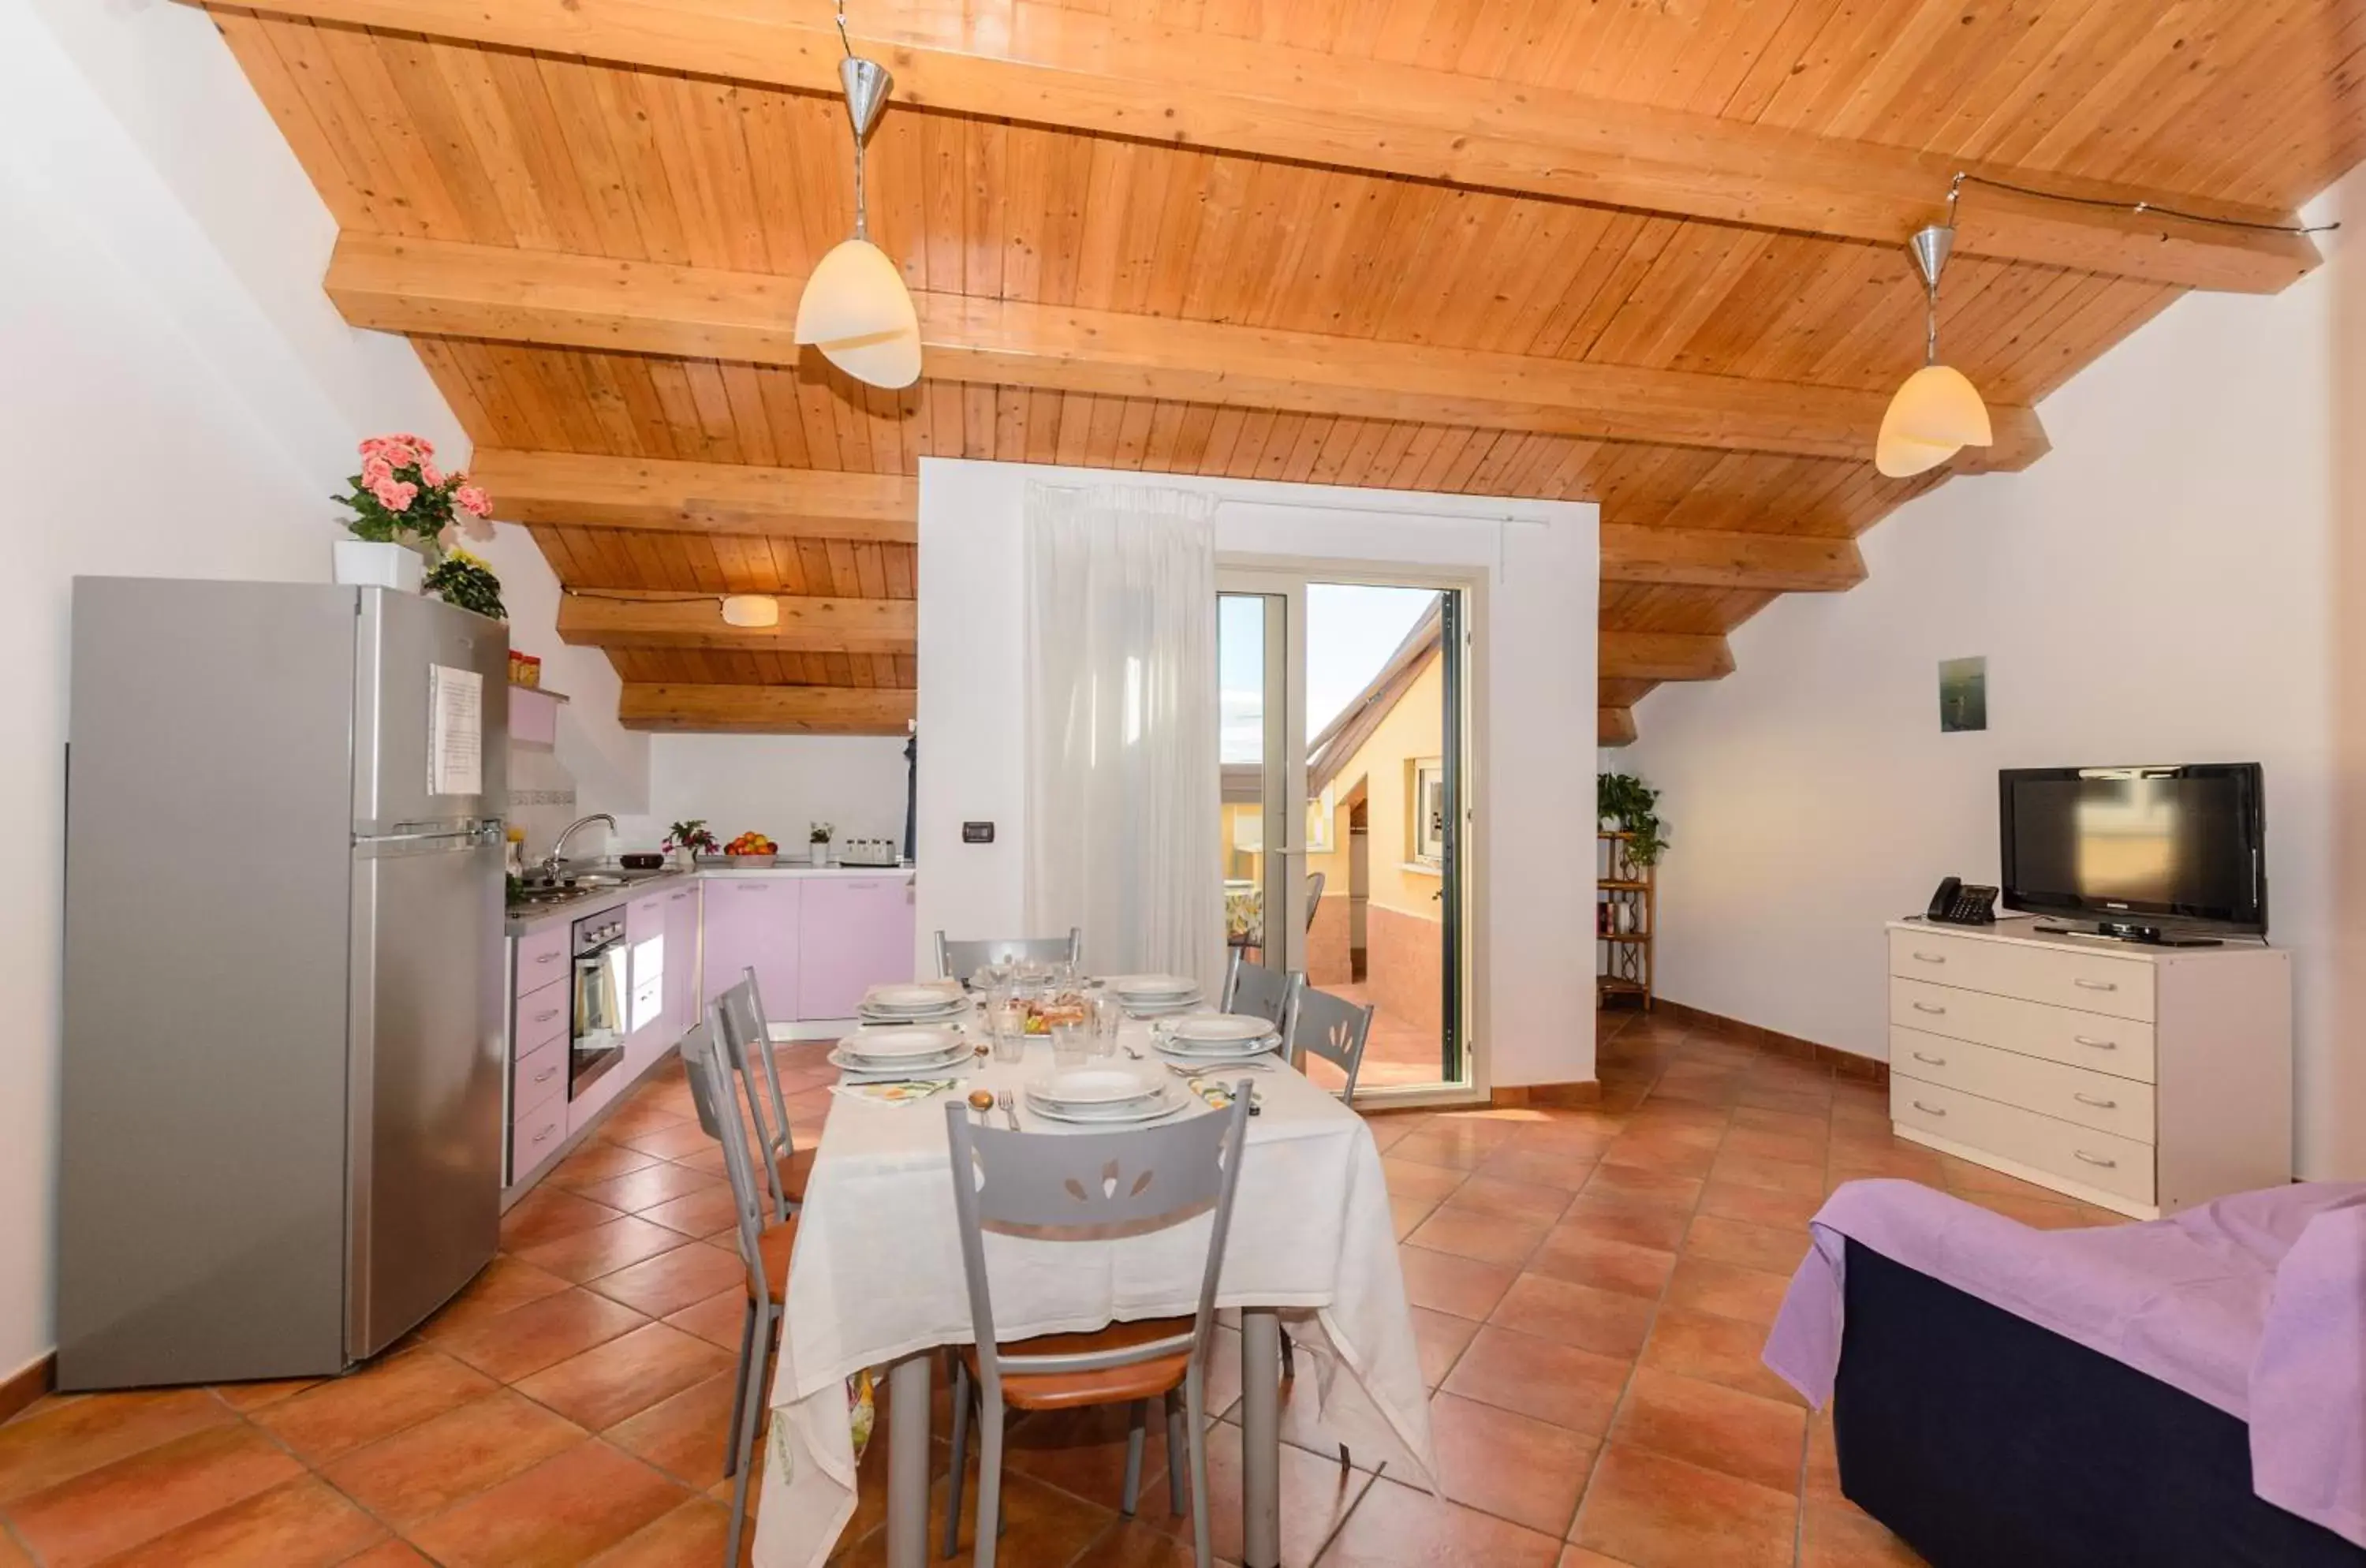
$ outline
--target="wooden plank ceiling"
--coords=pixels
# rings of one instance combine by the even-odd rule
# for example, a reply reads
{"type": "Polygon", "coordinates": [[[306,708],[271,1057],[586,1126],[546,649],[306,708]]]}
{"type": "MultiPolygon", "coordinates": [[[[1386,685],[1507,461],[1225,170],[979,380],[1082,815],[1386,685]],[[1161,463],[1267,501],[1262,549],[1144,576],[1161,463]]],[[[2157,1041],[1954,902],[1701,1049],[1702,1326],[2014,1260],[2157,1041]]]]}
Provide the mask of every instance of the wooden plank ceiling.
{"type": "MultiPolygon", "coordinates": [[[[623,717],[645,728],[901,730],[917,673],[911,601],[917,461],[940,455],[1600,502],[1603,521],[1601,739],[1632,739],[1634,702],[1657,683],[1730,671],[1725,635],[1782,592],[1843,590],[1865,575],[1853,537],[1951,470],[1891,482],[1870,467],[1873,426],[1921,349],[1921,295],[1900,243],[1940,211],[1954,170],[2276,221],[2366,152],[2358,0],[853,0],[851,27],[902,85],[872,149],[872,227],[919,298],[930,375],[903,393],[860,387],[787,342],[800,281],[852,224],[849,147],[824,0],[275,0],[211,13],[344,231],[326,286],[352,321],[407,332],[479,448],[478,475],[575,591],[561,634],[605,649],[625,683],[623,717]],[[778,631],[730,632],[688,599],[731,592],[784,596],[778,631]]],[[[1974,378],[1998,415],[1999,446],[1958,464],[2017,468],[2045,450],[2031,405],[2191,287],[2274,290],[2314,262],[2306,241],[2024,199],[1970,186],[1941,312],[1944,357],[1974,378]]]]}

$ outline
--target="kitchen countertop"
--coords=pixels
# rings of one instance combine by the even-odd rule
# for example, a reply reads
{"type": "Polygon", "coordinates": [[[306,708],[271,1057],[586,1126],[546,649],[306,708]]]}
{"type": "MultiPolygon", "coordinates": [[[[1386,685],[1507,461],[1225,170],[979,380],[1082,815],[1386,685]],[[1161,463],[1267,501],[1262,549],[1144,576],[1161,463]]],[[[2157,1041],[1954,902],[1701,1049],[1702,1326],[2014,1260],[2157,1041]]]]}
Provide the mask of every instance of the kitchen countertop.
{"type": "Polygon", "coordinates": [[[631,879],[616,885],[589,888],[564,901],[513,906],[507,912],[506,931],[511,938],[626,905],[648,890],[709,879],[909,876],[915,869],[907,863],[899,866],[853,866],[783,863],[769,867],[701,867],[690,872],[670,867],[647,874],[622,873],[610,863],[597,863],[596,869],[606,874],[623,874],[631,879]]]}

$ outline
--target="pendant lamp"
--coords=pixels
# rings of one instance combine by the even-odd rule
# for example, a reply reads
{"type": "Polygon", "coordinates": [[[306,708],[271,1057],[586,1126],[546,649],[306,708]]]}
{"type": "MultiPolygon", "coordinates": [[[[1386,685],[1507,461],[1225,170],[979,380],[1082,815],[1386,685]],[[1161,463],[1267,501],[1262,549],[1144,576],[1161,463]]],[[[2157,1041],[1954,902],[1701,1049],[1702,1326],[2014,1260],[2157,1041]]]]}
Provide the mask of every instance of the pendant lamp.
{"type": "Polygon", "coordinates": [[[794,333],[796,344],[816,345],[826,358],[860,382],[890,389],[912,386],[921,371],[921,353],[915,304],[894,261],[868,239],[863,150],[892,94],[893,78],[884,66],[850,53],[839,68],[853,134],[855,216],[853,234],[826,254],[808,279],[800,300],[794,333]]]}
{"type": "Polygon", "coordinates": [[[1936,307],[1940,276],[1952,248],[1955,231],[1948,226],[1930,226],[1915,233],[1909,246],[1926,286],[1926,363],[1898,389],[1879,428],[1875,458],[1877,471],[1889,478],[1909,478],[1939,466],[1965,446],[1989,446],[1994,439],[1987,410],[1973,384],[1960,371],[1938,362],[1936,307]]]}

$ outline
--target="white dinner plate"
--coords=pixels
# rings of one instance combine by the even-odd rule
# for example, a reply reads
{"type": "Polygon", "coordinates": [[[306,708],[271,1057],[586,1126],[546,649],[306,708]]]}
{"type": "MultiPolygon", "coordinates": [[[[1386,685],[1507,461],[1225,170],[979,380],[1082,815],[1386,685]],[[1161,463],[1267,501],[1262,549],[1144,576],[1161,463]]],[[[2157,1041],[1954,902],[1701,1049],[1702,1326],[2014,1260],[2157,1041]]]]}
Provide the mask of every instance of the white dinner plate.
{"type": "Polygon", "coordinates": [[[956,983],[948,981],[930,984],[893,984],[874,987],[865,995],[862,1006],[884,1011],[911,1012],[933,1010],[950,1004],[959,1004],[963,995],[956,983]]]}
{"type": "Polygon", "coordinates": [[[1068,1069],[1028,1084],[1031,1094],[1046,1102],[1076,1107],[1119,1103],[1156,1096],[1166,1086],[1121,1067],[1068,1069]]]}
{"type": "Polygon", "coordinates": [[[1167,1027],[1171,1035],[1178,1041],[1218,1043],[1238,1043],[1263,1038],[1275,1033],[1275,1027],[1270,1021],[1256,1016],[1201,1010],[1174,1020],[1167,1027]]]}
{"type": "Polygon", "coordinates": [[[828,1063],[845,1072],[868,1075],[884,1074],[904,1075],[924,1074],[968,1063],[974,1059],[974,1049],[963,1042],[938,1056],[917,1058],[907,1057],[888,1061],[851,1056],[839,1048],[833,1048],[826,1056],[828,1063]]]}
{"type": "Polygon", "coordinates": [[[1178,1087],[1162,1086],[1162,1092],[1152,1099],[1117,1105],[1088,1108],[1061,1107],[1042,1101],[1031,1093],[1027,1099],[1031,1111],[1050,1120],[1081,1125],[1132,1124],[1166,1117],[1187,1107],[1192,1097],[1178,1087]]]}
{"type": "Polygon", "coordinates": [[[1198,982],[1187,976],[1152,974],[1111,976],[1103,981],[1105,987],[1122,998],[1154,1000],[1168,999],[1199,990],[1198,982]]]}
{"type": "Polygon", "coordinates": [[[965,1043],[959,1035],[943,1027],[904,1026],[874,1029],[839,1040],[838,1048],[848,1056],[890,1063],[923,1057],[941,1055],[965,1043]]]}
{"type": "Polygon", "coordinates": [[[1202,995],[1196,989],[1180,997],[1164,1000],[1152,1000],[1125,998],[1120,998],[1121,1005],[1129,1015],[1135,1018],[1164,1018],[1188,1013],[1200,1010],[1203,1002],[1202,995]]]}
{"type": "Polygon", "coordinates": [[[1162,1056],[1173,1061],[1211,1064],[1247,1061],[1274,1053],[1281,1045],[1278,1036],[1268,1036],[1261,1040],[1193,1048],[1183,1048],[1171,1042],[1158,1043],[1155,1048],[1162,1056]]]}
{"type": "Polygon", "coordinates": [[[939,1022],[961,1015],[968,1005],[965,998],[920,1010],[882,1010],[864,1003],[858,1009],[858,1016],[867,1022],[904,1025],[939,1022]]]}

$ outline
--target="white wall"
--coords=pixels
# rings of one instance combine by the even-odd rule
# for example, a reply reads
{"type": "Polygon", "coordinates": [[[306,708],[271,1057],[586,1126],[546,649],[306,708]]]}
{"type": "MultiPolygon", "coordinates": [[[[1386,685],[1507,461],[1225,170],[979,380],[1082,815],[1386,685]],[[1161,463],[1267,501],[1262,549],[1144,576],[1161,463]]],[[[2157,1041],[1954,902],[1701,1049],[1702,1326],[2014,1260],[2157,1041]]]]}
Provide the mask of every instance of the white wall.
{"type": "Polygon", "coordinates": [[[665,734],[651,738],[648,806],[646,813],[619,822],[626,842],[655,847],[672,821],[703,817],[720,840],[748,829],[764,832],[779,843],[784,855],[803,855],[812,822],[831,823],[839,839],[879,836],[903,841],[907,795],[907,768],[902,737],[665,734]]]}
{"type": "MultiPolygon", "coordinates": [[[[2366,611],[2366,594],[2340,588],[2361,520],[2356,478],[2337,479],[2337,445],[2360,445],[2356,354],[2337,360],[2337,333],[2354,331],[2366,261],[2338,252],[2327,265],[2276,298],[2191,295],[2077,378],[2041,407],[2054,450],[2025,473],[1957,480],[1900,510],[1863,539],[1870,580],[1844,594],[1787,596],[1733,634],[1737,673],[1713,684],[1663,686],[1639,705],[1639,743],[1612,758],[1662,788],[1673,846],[1660,868],[1660,983],[1672,999],[1867,1055],[1885,1055],[1882,920],[1921,909],[1942,874],[1997,881],[1996,771],[2001,767],[2245,759],[2266,765],[2272,939],[2296,954],[2300,1164],[2306,1174],[2366,1176],[2366,1069],[2357,1007],[2342,1004],[2334,891],[2346,852],[2332,813],[2338,777],[2360,741],[2360,702],[2337,678],[2338,627],[2366,611]],[[1988,658],[1989,729],[1939,734],[1935,662],[1970,654],[1988,658]]],[[[2355,175],[2311,211],[2358,206],[2366,180],[2355,175]]]]}
{"type": "Polygon", "coordinates": [[[926,458],[921,464],[918,627],[920,764],[918,924],[924,943],[941,927],[958,935],[1009,934],[1021,927],[1025,787],[1022,750],[1021,513],[1026,481],[1174,486],[1218,496],[1217,547],[1222,556],[1482,569],[1487,597],[1477,657],[1480,772],[1475,899],[1480,1031],[1496,1086],[1590,1080],[1594,1064],[1590,954],[1592,820],[1567,797],[1587,776],[1594,753],[1597,519],[1592,505],[1480,499],[926,458]],[[993,846],[962,843],[964,820],[996,822],[993,846]]]}

